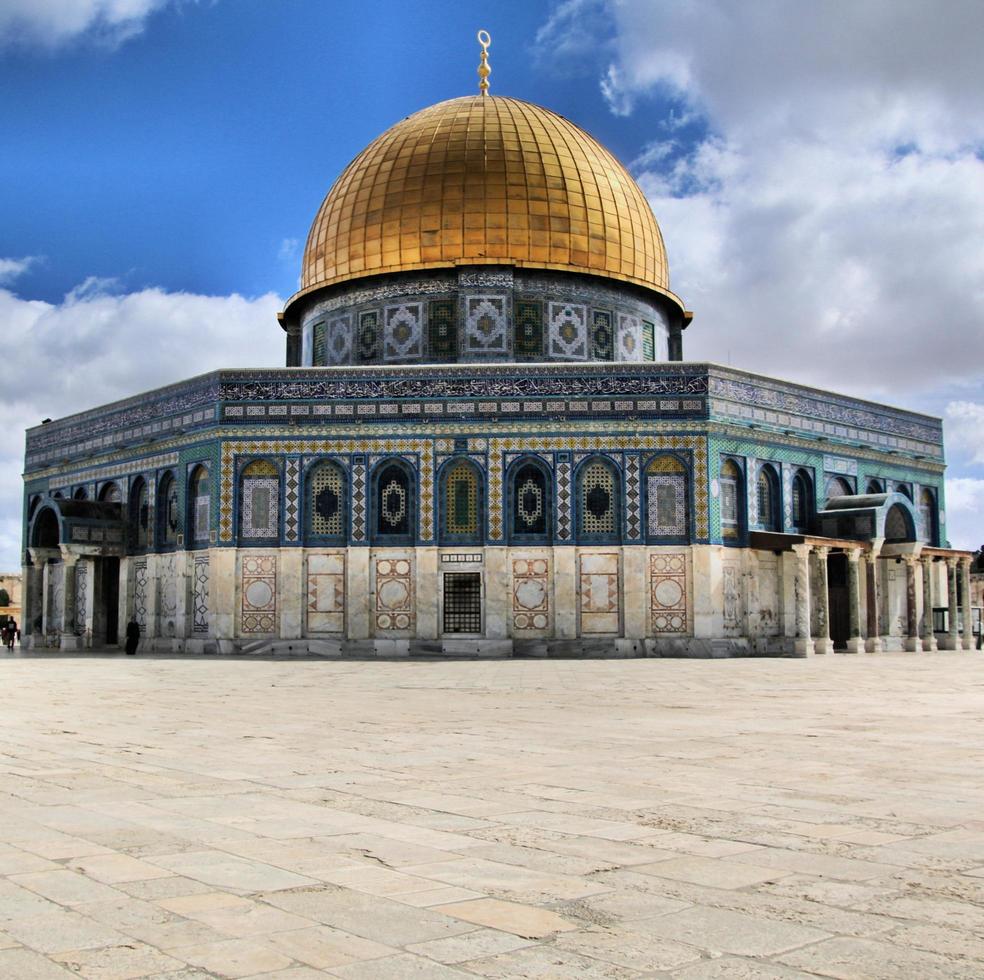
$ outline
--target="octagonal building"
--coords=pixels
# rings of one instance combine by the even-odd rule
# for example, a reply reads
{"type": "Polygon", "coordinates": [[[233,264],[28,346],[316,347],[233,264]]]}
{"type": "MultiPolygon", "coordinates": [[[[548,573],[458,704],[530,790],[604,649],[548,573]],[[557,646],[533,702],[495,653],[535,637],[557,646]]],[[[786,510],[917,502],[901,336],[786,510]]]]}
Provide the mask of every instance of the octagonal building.
{"type": "Polygon", "coordinates": [[[440,102],[399,122],[364,149],[337,178],[314,217],[303,258],[300,288],[279,316],[286,343],[286,368],[214,372],[28,430],[25,464],[24,635],[28,647],[72,649],[118,645],[126,622],[138,623],[144,651],[396,656],[677,656],[792,655],[969,646],[969,554],[946,548],[940,420],[730,368],[683,360],[683,335],[693,317],[672,289],[662,233],[643,193],[623,165],[575,123],[526,101],[483,94],[440,102]]]}

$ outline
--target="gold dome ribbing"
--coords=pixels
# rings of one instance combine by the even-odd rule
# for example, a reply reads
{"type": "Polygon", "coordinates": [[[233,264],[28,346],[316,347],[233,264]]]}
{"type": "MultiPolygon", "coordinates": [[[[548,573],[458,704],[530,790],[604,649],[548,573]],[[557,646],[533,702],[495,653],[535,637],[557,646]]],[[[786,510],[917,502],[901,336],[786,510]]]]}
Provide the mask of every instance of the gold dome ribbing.
{"type": "Polygon", "coordinates": [[[497,264],[588,273],[633,282],[670,296],[668,268],[661,234],[644,194],[626,170],[604,147],[566,119],[541,107],[502,96],[469,96],[442,102],[402,120],[375,140],[348,165],[326,197],[312,225],[303,258],[301,295],[317,288],[375,274],[474,264],[497,264]]]}

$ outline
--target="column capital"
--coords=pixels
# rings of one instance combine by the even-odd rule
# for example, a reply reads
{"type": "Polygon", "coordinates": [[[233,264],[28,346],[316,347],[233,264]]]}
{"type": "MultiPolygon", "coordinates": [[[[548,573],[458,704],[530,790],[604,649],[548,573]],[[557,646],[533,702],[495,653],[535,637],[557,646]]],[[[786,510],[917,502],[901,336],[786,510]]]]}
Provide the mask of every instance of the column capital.
{"type": "Polygon", "coordinates": [[[956,569],[960,559],[956,557],[949,557],[949,556],[945,558],[945,560],[948,568],[952,569],[956,569]]]}
{"type": "Polygon", "coordinates": [[[862,549],[858,548],[848,548],[845,553],[849,562],[856,563],[860,560],[862,553],[862,549]]]}
{"type": "Polygon", "coordinates": [[[826,560],[830,554],[831,548],[828,546],[814,546],[814,552],[820,560],[826,560]]]}
{"type": "Polygon", "coordinates": [[[914,569],[916,565],[920,562],[919,556],[915,554],[904,554],[901,556],[908,569],[914,569]]]}
{"type": "Polygon", "coordinates": [[[70,547],[65,545],[60,545],[59,548],[61,555],[61,559],[64,564],[68,566],[74,566],[81,556],[76,552],[70,549],[70,547]]]}
{"type": "Polygon", "coordinates": [[[812,545],[804,542],[793,544],[791,547],[793,551],[799,559],[807,559],[813,549],[812,545]]]}

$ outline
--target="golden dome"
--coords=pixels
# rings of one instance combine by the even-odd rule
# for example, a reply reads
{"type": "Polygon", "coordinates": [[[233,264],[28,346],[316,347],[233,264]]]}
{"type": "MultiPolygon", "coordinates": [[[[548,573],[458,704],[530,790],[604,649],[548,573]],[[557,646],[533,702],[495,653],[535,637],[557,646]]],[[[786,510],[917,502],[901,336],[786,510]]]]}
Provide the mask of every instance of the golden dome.
{"type": "Polygon", "coordinates": [[[542,107],[502,96],[469,96],[442,102],[407,117],[377,138],[349,164],[326,196],[311,227],[303,258],[301,290],[290,302],[315,289],[370,275],[461,265],[492,264],[578,272],[620,279],[660,292],[682,308],[683,304],[669,290],[669,275],[662,236],[647,200],[629,173],[604,147],[568,120],[542,107]]]}

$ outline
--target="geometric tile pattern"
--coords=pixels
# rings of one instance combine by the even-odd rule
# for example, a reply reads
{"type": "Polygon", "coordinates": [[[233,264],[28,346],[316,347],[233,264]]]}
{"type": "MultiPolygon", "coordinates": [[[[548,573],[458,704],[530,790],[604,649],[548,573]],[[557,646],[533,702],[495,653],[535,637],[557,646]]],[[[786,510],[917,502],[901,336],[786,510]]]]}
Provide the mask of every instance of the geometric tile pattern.
{"type": "Polygon", "coordinates": [[[242,556],[242,573],[241,577],[242,597],[242,634],[267,634],[276,632],[277,602],[277,556],[273,554],[258,554],[246,551],[242,556]]]}
{"type": "MultiPolygon", "coordinates": [[[[313,326],[313,347],[312,360],[309,362],[314,366],[321,366],[327,364],[327,325],[323,322],[319,322],[313,326]]],[[[305,361],[302,363],[309,363],[305,361]]]]}
{"type": "Polygon", "coordinates": [[[351,534],[353,542],[363,542],[366,538],[366,467],[364,462],[353,463],[352,470],[351,528],[351,534]]]}
{"type": "Polygon", "coordinates": [[[413,568],[412,555],[404,557],[388,558],[377,557],[375,561],[375,629],[377,633],[407,632],[413,629],[415,621],[413,568]]]}
{"type": "Polygon", "coordinates": [[[561,358],[579,358],[583,359],[587,357],[587,314],[585,305],[550,302],[549,307],[549,356],[561,358]]]}
{"type": "Polygon", "coordinates": [[[543,334],[542,311],[539,303],[532,301],[517,301],[515,305],[515,313],[513,343],[513,355],[516,360],[536,359],[542,357],[543,349],[543,334]]]}
{"type": "Polygon", "coordinates": [[[642,321],[642,359],[645,361],[654,361],[656,348],[655,339],[655,325],[647,321],[642,321]]]}
{"type": "Polygon", "coordinates": [[[172,637],[176,636],[177,602],[178,578],[176,561],[177,557],[173,552],[158,557],[156,580],[157,590],[157,636],[172,637]]]}
{"type": "Polygon", "coordinates": [[[650,592],[651,630],[653,634],[686,634],[688,626],[686,553],[660,553],[650,555],[650,592]]]}
{"type": "Polygon", "coordinates": [[[599,459],[595,459],[587,464],[580,473],[578,510],[579,526],[579,535],[615,534],[616,529],[616,505],[617,495],[615,474],[607,464],[599,459]]]}
{"type": "Polygon", "coordinates": [[[557,538],[562,541],[572,540],[572,511],[571,462],[563,461],[556,464],[557,500],[557,538]]]}
{"type": "Polygon", "coordinates": [[[617,361],[641,361],[643,353],[641,322],[638,317],[620,312],[618,319],[617,344],[617,361]]]}
{"type": "Polygon", "coordinates": [[[514,634],[544,632],[549,629],[550,617],[549,558],[517,558],[512,561],[513,584],[512,592],[513,630],[514,634]]]}
{"type": "Polygon", "coordinates": [[[192,632],[196,635],[207,635],[209,631],[209,577],[210,569],[208,552],[195,553],[193,564],[192,589],[192,632]]]}
{"type": "Polygon", "coordinates": [[[358,351],[358,359],[360,363],[369,363],[378,360],[378,347],[379,343],[378,332],[379,314],[375,311],[360,313],[359,324],[358,351]]]}
{"type": "Polygon", "coordinates": [[[653,537],[668,536],[684,536],[687,530],[686,499],[686,478],[685,474],[655,473],[650,472],[647,476],[648,519],[647,526],[648,534],[653,537]]]}
{"type": "MultiPolygon", "coordinates": [[[[245,538],[274,538],[278,536],[279,479],[269,477],[248,478],[242,480],[242,511],[240,523],[241,536],[245,538]]],[[[294,532],[296,536],[296,514],[294,532]]]]}
{"type": "Polygon", "coordinates": [[[638,540],[641,536],[641,513],[639,459],[638,454],[626,454],[625,459],[626,536],[628,540],[638,540]]]}
{"type": "Polygon", "coordinates": [[[384,340],[383,356],[385,361],[419,358],[421,354],[422,340],[421,317],[421,303],[410,303],[385,307],[384,340]]]}
{"type": "Polygon", "coordinates": [[[580,633],[585,634],[617,634],[620,629],[619,602],[619,554],[592,554],[580,553],[579,557],[579,585],[580,633]]]}
{"type": "Polygon", "coordinates": [[[457,335],[455,319],[455,302],[448,300],[436,300],[429,303],[428,319],[429,353],[430,359],[436,361],[455,361],[457,356],[457,335]]]}
{"type": "Polygon", "coordinates": [[[484,352],[506,352],[506,328],[505,299],[500,296],[466,296],[466,320],[465,341],[466,349],[469,353],[484,352]]]}
{"type": "Polygon", "coordinates": [[[297,456],[285,459],[285,539],[289,542],[295,542],[299,540],[299,480],[301,461],[297,456]]]}
{"type": "Polygon", "coordinates": [[[599,361],[613,361],[613,348],[612,315],[611,311],[593,310],[592,318],[591,359],[599,361]]]}
{"type": "Polygon", "coordinates": [[[326,349],[328,365],[343,365],[352,362],[352,336],[351,321],[349,316],[343,316],[329,321],[328,325],[326,349]]]}
{"type": "Polygon", "coordinates": [[[307,556],[307,622],[306,629],[308,633],[344,633],[345,571],[345,552],[309,552],[307,556]]]}
{"type": "Polygon", "coordinates": [[[479,532],[479,477],[472,463],[464,458],[450,464],[443,475],[444,485],[444,533],[450,535],[475,537],[479,532]]]}
{"type": "Polygon", "coordinates": [[[344,500],[344,475],[339,465],[333,462],[324,461],[315,465],[309,473],[307,480],[308,489],[307,510],[308,533],[319,536],[341,537],[344,532],[343,514],[344,500]]]}

